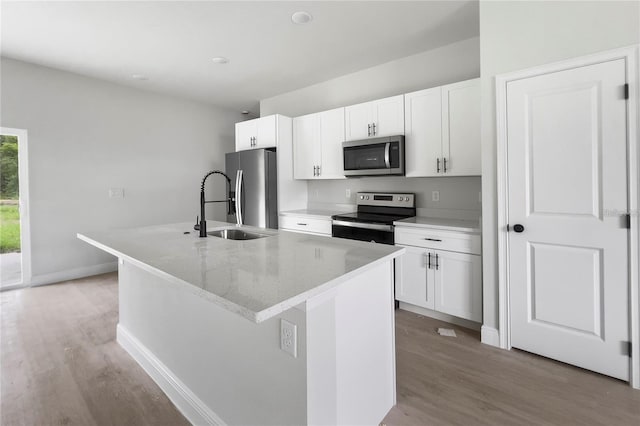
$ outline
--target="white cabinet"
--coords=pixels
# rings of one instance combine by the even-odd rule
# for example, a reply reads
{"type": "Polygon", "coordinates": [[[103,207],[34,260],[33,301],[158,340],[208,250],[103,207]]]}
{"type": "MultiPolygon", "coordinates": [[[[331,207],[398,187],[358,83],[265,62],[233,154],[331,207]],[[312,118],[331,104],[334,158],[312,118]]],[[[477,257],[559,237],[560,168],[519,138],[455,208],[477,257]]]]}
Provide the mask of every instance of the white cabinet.
{"type": "Polygon", "coordinates": [[[294,179],[344,179],[342,160],[342,143],[344,139],[344,107],[331,110],[293,118],[294,167],[294,179]]]}
{"type": "Polygon", "coordinates": [[[442,109],[443,173],[452,176],[481,175],[481,149],[480,134],[481,130],[480,91],[480,83],[478,79],[442,86],[442,109]]]}
{"type": "Polygon", "coordinates": [[[345,136],[347,141],[354,140],[365,139],[371,137],[380,137],[404,134],[404,99],[403,95],[400,95],[350,106],[345,108],[345,136]]]}
{"type": "Polygon", "coordinates": [[[396,260],[396,298],[400,301],[458,317],[478,322],[482,321],[482,280],[480,248],[480,235],[460,232],[396,226],[395,243],[406,248],[407,252],[396,260]]]}
{"type": "Polygon", "coordinates": [[[279,220],[279,228],[283,230],[302,233],[326,236],[330,237],[332,232],[331,226],[331,217],[327,217],[326,219],[314,218],[304,215],[294,215],[286,214],[288,215],[281,214],[279,220]]]}
{"type": "Polygon", "coordinates": [[[439,87],[409,93],[404,96],[405,104],[405,139],[406,177],[457,176],[481,175],[480,141],[480,89],[479,78],[439,87]]]}
{"type": "Polygon", "coordinates": [[[430,309],[435,309],[434,292],[434,284],[433,273],[428,264],[428,252],[426,249],[406,246],[406,253],[396,260],[395,264],[396,284],[396,299],[408,303],[430,309]]]}
{"type": "Polygon", "coordinates": [[[236,145],[236,151],[261,148],[269,148],[277,146],[277,115],[272,115],[236,123],[235,127],[236,145]]]}
{"type": "Polygon", "coordinates": [[[434,276],[435,310],[444,313],[478,322],[482,322],[482,312],[481,259],[479,255],[434,250],[430,252],[432,257],[435,256],[435,260],[432,260],[434,276]]]}

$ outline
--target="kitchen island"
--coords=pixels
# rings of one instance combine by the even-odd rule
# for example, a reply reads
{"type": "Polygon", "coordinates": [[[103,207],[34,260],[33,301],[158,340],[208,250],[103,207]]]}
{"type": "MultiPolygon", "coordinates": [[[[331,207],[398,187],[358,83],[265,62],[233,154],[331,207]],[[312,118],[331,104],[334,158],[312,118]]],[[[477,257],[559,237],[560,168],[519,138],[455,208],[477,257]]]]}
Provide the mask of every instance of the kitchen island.
{"type": "Polygon", "coordinates": [[[393,259],[405,251],[398,247],[233,225],[220,222],[209,222],[209,232],[225,229],[258,234],[260,239],[232,240],[216,237],[199,238],[188,223],[104,232],[78,234],[79,238],[119,258],[119,308],[118,341],[158,384],[193,424],[351,424],[378,424],[395,403],[395,359],[393,293],[393,259]]]}

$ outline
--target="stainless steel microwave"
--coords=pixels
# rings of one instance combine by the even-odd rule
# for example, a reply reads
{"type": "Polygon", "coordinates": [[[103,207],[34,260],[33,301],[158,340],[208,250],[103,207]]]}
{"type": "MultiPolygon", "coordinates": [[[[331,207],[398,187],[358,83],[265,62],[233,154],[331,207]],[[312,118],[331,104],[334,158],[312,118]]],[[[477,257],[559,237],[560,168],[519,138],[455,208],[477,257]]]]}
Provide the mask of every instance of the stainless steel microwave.
{"type": "Polygon", "coordinates": [[[369,176],[392,175],[405,175],[404,136],[396,136],[382,137],[363,140],[343,142],[343,158],[344,172],[345,176],[369,176]]]}

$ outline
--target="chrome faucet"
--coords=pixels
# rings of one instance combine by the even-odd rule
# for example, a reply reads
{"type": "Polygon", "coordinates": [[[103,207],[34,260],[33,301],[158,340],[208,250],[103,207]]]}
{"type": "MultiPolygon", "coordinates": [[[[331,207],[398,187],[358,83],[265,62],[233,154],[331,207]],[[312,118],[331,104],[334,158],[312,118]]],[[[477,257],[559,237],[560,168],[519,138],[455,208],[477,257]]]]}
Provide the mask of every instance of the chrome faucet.
{"type": "Polygon", "coordinates": [[[207,237],[207,230],[205,216],[205,203],[228,202],[227,213],[231,215],[232,209],[233,195],[230,190],[231,180],[226,174],[218,170],[214,170],[207,173],[202,180],[200,196],[200,215],[198,223],[194,227],[195,230],[199,230],[199,237],[207,237]],[[228,198],[221,200],[215,200],[209,201],[205,200],[205,182],[209,176],[214,174],[219,174],[225,177],[227,184],[227,190],[228,198]]]}

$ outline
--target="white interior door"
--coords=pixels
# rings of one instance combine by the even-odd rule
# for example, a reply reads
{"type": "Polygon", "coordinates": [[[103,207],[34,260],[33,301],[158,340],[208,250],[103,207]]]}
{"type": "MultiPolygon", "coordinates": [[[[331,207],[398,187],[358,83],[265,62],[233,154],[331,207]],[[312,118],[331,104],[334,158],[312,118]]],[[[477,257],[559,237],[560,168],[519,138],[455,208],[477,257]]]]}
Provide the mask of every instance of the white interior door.
{"type": "Polygon", "coordinates": [[[507,88],[509,267],[511,342],[512,346],[625,380],[629,379],[628,249],[628,233],[622,215],[627,211],[626,102],[624,98],[625,62],[621,59],[509,82],[507,88]],[[514,233],[515,225],[521,225],[523,230],[514,233]]]}

